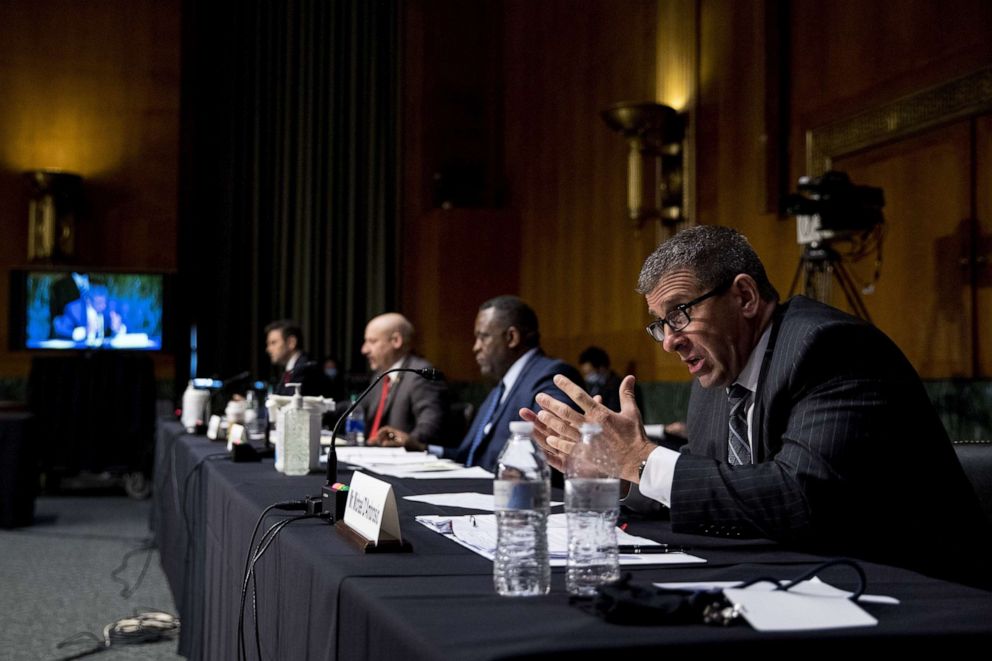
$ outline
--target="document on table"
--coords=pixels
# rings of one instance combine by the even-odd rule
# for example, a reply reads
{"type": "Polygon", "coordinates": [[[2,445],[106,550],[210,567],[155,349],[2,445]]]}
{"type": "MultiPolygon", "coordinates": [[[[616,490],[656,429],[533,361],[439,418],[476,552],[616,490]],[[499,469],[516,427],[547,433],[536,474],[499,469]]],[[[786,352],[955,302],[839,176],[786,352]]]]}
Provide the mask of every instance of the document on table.
{"type": "MultiPolygon", "coordinates": [[[[671,583],[655,583],[659,587],[673,589],[704,590],[719,589],[730,602],[738,608],[741,616],[758,631],[804,631],[878,625],[878,621],[849,599],[852,593],[836,588],[815,577],[785,590],[777,590],[771,582],[762,582],[743,588],[737,588],[742,582],[671,583]]],[[[898,605],[899,601],[891,597],[878,595],[861,595],[857,601],[898,605]]]]}
{"type": "MultiPolygon", "coordinates": [[[[485,515],[449,516],[426,515],[416,517],[417,521],[490,560],[493,559],[496,547],[497,531],[495,513],[485,515]]],[[[550,562],[552,567],[566,567],[567,551],[567,526],[565,514],[550,514],[548,521],[547,531],[550,562]]],[[[647,565],[670,564],[705,563],[705,559],[682,552],[654,554],[619,554],[620,565],[647,565]]],[[[619,545],[646,546],[658,545],[656,541],[628,534],[617,527],[617,539],[619,545]]]]}
{"type": "MultiPolygon", "coordinates": [[[[817,576],[789,588],[791,592],[813,596],[836,597],[849,598],[853,593],[842,590],[822,581],[817,576]]],[[[745,581],[712,581],[710,582],[675,582],[653,583],[657,587],[672,589],[695,590],[705,590],[735,588],[745,581]]],[[[861,602],[896,605],[900,603],[898,599],[888,596],[882,595],[862,594],[857,600],[861,602]]],[[[771,590],[773,586],[767,582],[755,584],[755,588],[771,590]]],[[[779,584],[784,584],[790,581],[782,580],[779,584]]]]}
{"type": "Polygon", "coordinates": [[[491,473],[479,467],[466,468],[452,460],[439,458],[427,452],[410,452],[402,448],[387,448],[367,446],[338,448],[337,453],[338,461],[383,475],[401,478],[424,479],[489,478],[493,477],[491,473]]]}
{"type": "MultiPolygon", "coordinates": [[[[446,493],[405,496],[406,500],[431,504],[441,506],[490,511],[495,511],[494,498],[492,494],[468,492],[460,492],[458,493],[446,493]]],[[[563,505],[562,501],[552,501],[551,506],[563,505]]]]}

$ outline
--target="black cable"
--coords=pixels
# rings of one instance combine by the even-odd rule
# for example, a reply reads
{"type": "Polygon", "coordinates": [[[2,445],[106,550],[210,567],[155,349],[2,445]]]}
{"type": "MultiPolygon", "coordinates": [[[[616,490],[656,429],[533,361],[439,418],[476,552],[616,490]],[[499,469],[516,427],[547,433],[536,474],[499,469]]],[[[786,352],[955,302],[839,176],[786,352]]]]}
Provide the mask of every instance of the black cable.
{"type": "Polygon", "coordinates": [[[188,513],[188,497],[190,480],[202,467],[206,461],[222,458],[230,458],[229,452],[218,452],[202,456],[188,472],[184,479],[181,500],[181,505],[180,509],[187,535],[187,546],[190,545],[188,541],[192,536],[191,522],[188,513]]]}
{"type": "Polygon", "coordinates": [[[244,614],[249,582],[254,577],[254,566],[263,544],[275,534],[291,521],[300,517],[291,517],[293,518],[280,520],[274,524],[264,533],[257,546],[249,549],[250,560],[247,564],[243,580],[239,611],[238,630],[238,656],[239,660],[248,658],[244,641],[244,614]]]}
{"type": "Polygon", "coordinates": [[[153,550],[157,548],[153,538],[147,538],[141,542],[139,546],[125,553],[120,565],[110,573],[111,579],[123,586],[119,594],[124,598],[128,599],[135,593],[141,584],[149,568],[153,550]],[[130,558],[134,555],[141,552],[147,552],[144,565],[132,588],[127,581],[117,576],[126,569],[130,558]]]}
{"type": "Polygon", "coordinates": [[[282,530],[289,524],[300,520],[317,518],[326,519],[330,513],[323,512],[318,514],[303,514],[279,521],[269,528],[259,541],[256,552],[251,559],[248,571],[243,582],[243,589],[239,615],[239,628],[238,632],[239,640],[239,659],[247,659],[246,648],[243,635],[245,604],[249,579],[251,579],[256,589],[253,590],[253,609],[256,649],[259,661],[261,661],[261,652],[259,626],[257,611],[257,586],[254,582],[255,574],[255,566],[271,545],[282,530]]]}
{"type": "Polygon", "coordinates": [[[797,577],[786,582],[781,582],[774,578],[766,576],[755,578],[734,587],[739,588],[746,588],[758,583],[766,582],[774,585],[776,590],[787,591],[799,584],[814,577],[823,570],[835,566],[847,566],[854,569],[859,579],[859,585],[848,598],[855,602],[863,595],[867,585],[867,579],[863,569],[856,561],[846,558],[837,558],[819,564],[797,577]]]}
{"type": "MultiPolygon", "coordinates": [[[[257,533],[264,519],[268,513],[275,509],[290,510],[305,510],[308,504],[304,501],[286,501],[273,504],[265,508],[259,516],[254,527],[249,543],[245,561],[241,600],[242,606],[242,613],[239,619],[238,631],[239,637],[238,647],[239,659],[242,658],[243,649],[243,605],[246,597],[247,585],[250,569],[252,565],[253,549],[257,533]]],[[[260,547],[266,537],[278,523],[273,525],[263,536],[259,543],[260,547]]]]}
{"type": "Polygon", "coordinates": [[[177,484],[177,508],[180,512],[183,520],[183,526],[186,533],[183,560],[184,571],[183,594],[188,595],[192,586],[192,572],[190,571],[191,551],[193,540],[192,522],[188,513],[189,491],[190,479],[203,465],[206,461],[224,458],[231,456],[226,452],[216,452],[200,458],[188,472],[183,481],[183,489],[180,494],[177,484]]]}
{"type": "Polygon", "coordinates": [[[295,520],[300,520],[314,515],[302,515],[279,522],[278,529],[273,525],[271,534],[266,541],[264,534],[262,539],[259,543],[259,549],[252,561],[250,570],[252,586],[252,612],[255,644],[256,648],[256,653],[258,661],[262,660],[260,640],[260,630],[258,617],[257,600],[258,591],[257,588],[257,574],[255,571],[255,565],[277,536],[284,528],[295,520]]]}
{"type": "Polygon", "coordinates": [[[96,644],[91,648],[60,659],[58,661],[69,661],[101,652],[115,645],[143,644],[174,636],[179,632],[180,620],[172,615],[163,611],[154,610],[146,612],[135,612],[132,616],[120,619],[104,627],[102,639],[97,635],[87,631],[80,632],[57,644],[58,649],[88,640],[96,644]]]}

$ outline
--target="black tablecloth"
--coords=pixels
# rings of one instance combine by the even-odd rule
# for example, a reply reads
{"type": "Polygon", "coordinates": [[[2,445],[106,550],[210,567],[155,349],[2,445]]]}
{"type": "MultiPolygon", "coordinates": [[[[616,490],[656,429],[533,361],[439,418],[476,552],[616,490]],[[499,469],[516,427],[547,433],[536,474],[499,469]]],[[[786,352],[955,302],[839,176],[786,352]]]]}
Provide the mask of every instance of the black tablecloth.
{"type": "Polygon", "coordinates": [[[42,469],[46,474],[71,475],[83,470],[94,472],[151,472],[152,444],[155,431],[155,383],[153,361],[147,353],[127,351],[95,351],[68,355],[33,357],[27,389],[29,410],[36,415],[36,433],[42,469]]]}
{"type": "MultiPolygon", "coordinates": [[[[451,513],[455,510],[403,500],[404,494],[490,490],[487,480],[387,480],[394,484],[404,536],[415,548],[411,554],[361,555],[324,522],[308,520],[288,525],[257,566],[258,606],[263,656],[267,659],[501,659],[565,653],[580,657],[624,650],[651,653],[714,648],[732,644],[736,652],[750,646],[785,653],[816,640],[817,650],[878,648],[887,651],[937,649],[950,641],[992,640],[992,593],[931,579],[909,571],[866,563],[870,592],[898,597],[902,604],[865,606],[881,623],[876,627],[798,634],[762,634],[745,625],[721,628],[704,625],[643,627],[613,626],[569,604],[562,569],[554,569],[550,596],[512,600],[494,595],[491,562],[414,522],[413,515],[451,513]]],[[[234,464],[219,454],[224,446],[184,434],[177,423],[160,423],[156,453],[154,523],[165,569],[183,621],[179,652],[194,659],[237,659],[237,623],[245,557],[251,532],[261,511],[269,504],[319,493],[321,476],[287,477],[275,472],[270,460],[252,464],[234,464]]],[[[672,534],[664,522],[631,521],[632,533],[689,545],[708,564],[634,569],[636,581],[737,580],[763,576],[792,578],[824,558],[785,550],[763,541],[732,541],[672,534]]],[[[851,574],[835,569],[824,578],[843,587],[854,587],[851,574]]],[[[268,516],[263,529],[287,514],[268,516]]],[[[251,639],[249,658],[255,657],[251,639]]]]}

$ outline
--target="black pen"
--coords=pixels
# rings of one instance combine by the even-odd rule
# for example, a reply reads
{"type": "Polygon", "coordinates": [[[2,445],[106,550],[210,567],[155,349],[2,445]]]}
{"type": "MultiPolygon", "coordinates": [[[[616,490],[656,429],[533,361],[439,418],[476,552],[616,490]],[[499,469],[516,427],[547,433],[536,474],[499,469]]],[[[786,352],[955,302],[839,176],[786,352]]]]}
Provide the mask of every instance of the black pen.
{"type": "Polygon", "coordinates": [[[687,551],[688,547],[664,544],[656,545],[618,545],[618,552],[622,554],[650,554],[673,553],[678,553],[687,551]]]}

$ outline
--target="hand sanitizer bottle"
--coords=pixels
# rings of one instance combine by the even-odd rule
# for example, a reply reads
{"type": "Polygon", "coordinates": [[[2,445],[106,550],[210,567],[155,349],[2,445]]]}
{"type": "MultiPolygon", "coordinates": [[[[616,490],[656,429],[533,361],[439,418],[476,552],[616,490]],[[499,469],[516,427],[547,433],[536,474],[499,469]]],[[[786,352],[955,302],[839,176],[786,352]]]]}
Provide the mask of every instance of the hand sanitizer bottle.
{"type": "Polygon", "coordinates": [[[304,402],[300,391],[301,383],[286,384],[296,389],[289,407],[285,412],[285,428],[283,432],[283,469],[286,475],[307,475],[310,468],[310,436],[311,416],[309,411],[304,408],[304,402]]]}

